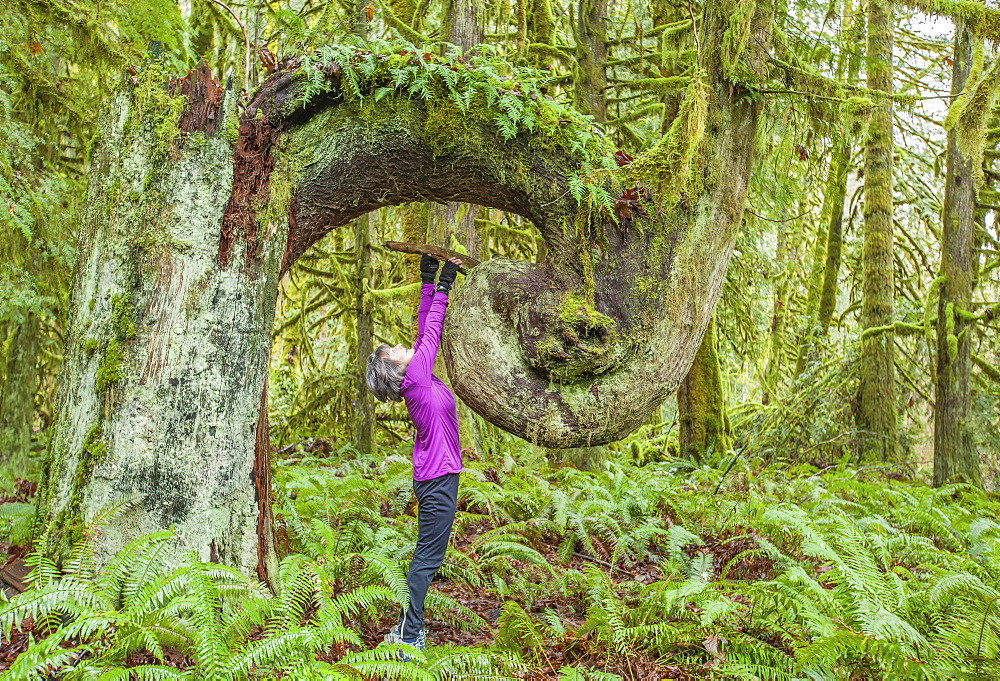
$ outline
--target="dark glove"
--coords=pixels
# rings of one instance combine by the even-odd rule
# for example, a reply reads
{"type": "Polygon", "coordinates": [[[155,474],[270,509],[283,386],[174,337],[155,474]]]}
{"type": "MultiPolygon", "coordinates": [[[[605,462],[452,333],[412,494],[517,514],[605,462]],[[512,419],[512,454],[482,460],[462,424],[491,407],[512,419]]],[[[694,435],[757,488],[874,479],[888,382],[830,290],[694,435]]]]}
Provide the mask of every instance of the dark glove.
{"type": "Polygon", "coordinates": [[[445,261],[440,274],[436,291],[446,293],[450,291],[455,280],[459,267],[460,266],[450,261],[445,261]]]}
{"type": "Polygon", "coordinates": [[[435,276],[438,269],[438,260],[429,255],[425,254],[421,257],[420,266],[421,280],[423,284],[435,284],[435,276]]]}

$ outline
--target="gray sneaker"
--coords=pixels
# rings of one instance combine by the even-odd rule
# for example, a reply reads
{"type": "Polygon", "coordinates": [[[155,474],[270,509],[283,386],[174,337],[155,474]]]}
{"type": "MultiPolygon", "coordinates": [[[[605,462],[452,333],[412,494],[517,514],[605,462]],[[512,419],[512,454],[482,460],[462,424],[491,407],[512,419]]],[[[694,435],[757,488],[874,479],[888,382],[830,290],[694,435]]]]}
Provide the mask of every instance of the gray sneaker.
{"type": "MultiPolygon", "coordinates": [[[[426,650],[426,630],[421,628],[415,640],[409,641],[404,640],[401,636],[400,624],[398,624],[383,637],[384,643],[399,645],[407,645],[422,651],[426,650]]],[[[411,660],[413,656],[408,654],[401,649],[398,653],[399,661],[406,662],[411,660]]]]}

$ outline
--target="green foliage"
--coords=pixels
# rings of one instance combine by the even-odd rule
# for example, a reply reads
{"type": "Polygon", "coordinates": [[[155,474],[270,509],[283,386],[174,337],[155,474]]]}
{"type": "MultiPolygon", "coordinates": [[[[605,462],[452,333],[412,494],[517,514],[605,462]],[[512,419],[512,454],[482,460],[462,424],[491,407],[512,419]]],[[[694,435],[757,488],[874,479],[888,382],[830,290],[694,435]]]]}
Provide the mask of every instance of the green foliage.
{"type": "MultiPolygon", "coordinates": [[[[99,673],[124,674],[123,659],[141,649],[162,660],[167,648],[191,656],[189,675],[229,679],[283,673],[293,678],[338,678],[334,674],[378,674],[391,678],[518,677],[534,669],[573,679],[625,677],[635,665],[658,664],[693,670],[709,663],[722,678],[839,678],[862,672],[880,678],[985,678],[995,675],[1000,633],[996,580],[1000,577],[1000,527],[997,503],[971,486],[955,485],[937,490],[908,482],[867,478],[863,470],[788,473],[747,460],[728,470],[664,463],[610,466],[596,474],[547,466],[537,452],[524,447],[506,449],[493,461],[468,461],[454,533],[465,540],[450,548],[427,603],[431,631],[451,628],[485,638],[479,647],[436,645],[404,667],[395,661],[392,646],[367,647],[357,629],[373,625],[387,629],[406,602],[405,567],[415,540],[409,461],[399,453],[362,457],[344,451],[335,459],[288,459],[278,465],[278,520],[292,551],[279,566],[279,597],[226,568],[171,554],[170,532],[140,538],[99,568],[93,553],[91,529],[60,575],[51,561],[36,555],[32,589],[0,608],[0,625],[5,633],[27,616],[35,617],[37,642],[16,661],[18,674],[60,668],[70,679],[99,673]],[[498,603],[497,617],[489,621],[439,589],[446,585],[498,603]]],[[[158,662],[129,672],[151,676],[176,672],[158,662]]]]}

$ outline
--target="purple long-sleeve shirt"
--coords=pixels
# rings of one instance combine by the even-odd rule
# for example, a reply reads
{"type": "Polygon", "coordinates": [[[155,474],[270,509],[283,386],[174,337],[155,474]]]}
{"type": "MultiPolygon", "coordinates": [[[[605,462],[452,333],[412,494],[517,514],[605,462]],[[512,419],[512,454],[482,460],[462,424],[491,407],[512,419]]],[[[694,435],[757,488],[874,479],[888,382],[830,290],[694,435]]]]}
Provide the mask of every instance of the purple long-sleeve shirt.
{"type": "Polygon", "coordinates": [[[462,463],[458,432],[457,408],[454,396],[445,384],[432,373],[439,345],[448,298],[446,293],[436,293],[433,284],[422,284],[418,317],[418,332],[414,347],[414,353],[399,389],[416,429],[413,453],[414,480],[422,481],[462,471],[462,463]]]}

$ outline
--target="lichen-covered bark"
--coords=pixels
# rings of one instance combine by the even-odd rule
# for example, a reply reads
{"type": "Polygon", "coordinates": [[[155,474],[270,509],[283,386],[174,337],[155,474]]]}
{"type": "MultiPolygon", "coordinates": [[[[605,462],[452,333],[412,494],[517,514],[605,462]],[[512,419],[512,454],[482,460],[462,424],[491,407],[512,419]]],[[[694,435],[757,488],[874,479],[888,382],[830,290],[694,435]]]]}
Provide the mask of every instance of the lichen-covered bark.
{"type": "MultiPolygon", "coordinates": [[[[942,216],[941,285],[937,324],[937,361],[935,385],[934,485],[939,486],[950,482],[961,481],[982,486],[979,457],[968,421],[970,410],[970,351],[969,324],[961,312],[969,309],[977,270],[977,259],[975,247],[975,196],[972,165],[959,148],[956,129],[948,130],[947,145],[945,196],[942,216]]],[[[956,96],[965,90],[973,61],[972,38],[963,21],[959,19],[956,23],[951,93],[956,96]]]]}
{"type": "MultiPolygon", "coordinates": [[[[255,465],[255,447],[286,224],[279,209],[263,226],[258,266],[247,267],[245,241],[233,246],[228,269],[218,265],[221,218],[232,193],[233,143],[222,134],[207,136],[199,130],[181,138],[177,126],[188,99],[166,96],[163,73],[153,64],[142,74],[140,85],[117,93],[101,120],[82,227],[65,362],[58,390],[55,427],[43,491],[42,510],[49,529],[44,539],[51,554],[60,558],[104,508],[125,503],[124,510],[99,534],[98,545],[105,557],[143,533],[174,527],[178,558],[187,551],[241,568],[249,574],[268,574],[274,555],[260,555],[269,545],[270,521],[267,495],[259,498],[269,471],[255,465]]],[[[228,93],[225,127],[234,115],[234,93],[228,93]]]]}
{"type": "MultiPolygon", "coordinates": [[[[872,90],[887,93],[873,113],[865,148],[863,287],[861,321],[864,329],[891,326],[894,294],[893,255],[893,134],[892,103],[888,96],[893,90],[893,14],[891,0],[868,0],[867,86],[872,90]]],[[[866,433],[862,447],[865,458],[880,460],[893,460],[898,452],[897,419],[893,335],[889,333],[871,333],[862,336],[859,402],[859,428],[866,433]]]]}

